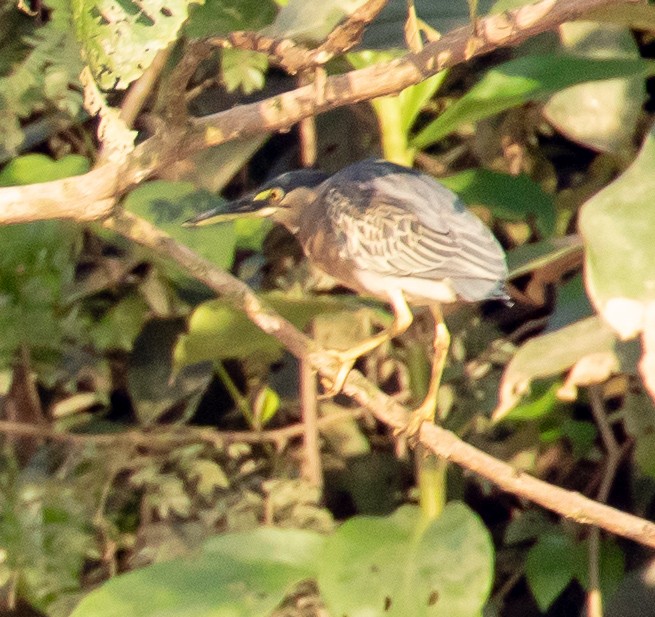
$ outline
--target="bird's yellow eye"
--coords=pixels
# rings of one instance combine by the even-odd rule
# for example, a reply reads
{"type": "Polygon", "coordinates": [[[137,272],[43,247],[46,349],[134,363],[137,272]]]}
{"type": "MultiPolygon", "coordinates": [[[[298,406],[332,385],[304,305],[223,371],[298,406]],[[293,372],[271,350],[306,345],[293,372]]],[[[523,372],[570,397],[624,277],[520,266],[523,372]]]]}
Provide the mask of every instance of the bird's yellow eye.
{"type": "Polygon", "coordinates": [[[265,201],[269,202],[278,203],[285,197],[285,191],[281,188],[279,186],[259,192],[254,198],[254,201],[265,201]]]}

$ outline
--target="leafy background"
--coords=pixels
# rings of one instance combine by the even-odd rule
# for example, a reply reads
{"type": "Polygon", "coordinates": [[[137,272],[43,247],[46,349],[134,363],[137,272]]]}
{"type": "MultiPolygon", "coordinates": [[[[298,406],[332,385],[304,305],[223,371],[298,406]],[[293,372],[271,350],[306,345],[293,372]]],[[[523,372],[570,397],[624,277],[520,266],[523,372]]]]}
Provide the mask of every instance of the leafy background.
{"type": "MultiPolygon", "coordinates": [[[[284,429],[299,422],[297,364],[277,343],[169,261],[96,226],[50,221],[0,228],[0,388],[4,421],[0,480],[0,602],[6,615],[218,615],[316,614],[326,607],[333,614],[472,615],[568,615],[579,612],[591,583],[588,554],[596,550],[607,614],[625,615],[653,604],[652,590],[644,581],[650,558],[634,546],[606,536],[595,549],[587,530],[512,498],[452,467],[448,472],[449,505],[430,524],[419,515],[412,463],[387,433],[341,398],[321,402],[322,414],[341,417],[322,431],[323,493],[298,477],[302,449],[291,436],[268,442],[247,430],[284,429]],[[49,439],[9,430],[15,424],[42,428],[49,439]]],[[[514,306],[458,307],[446,315],[454,340],[440,395],[446,427],[499,458],[548,481],[596,498],[608,472],[608,445],[597,429],[607,423],[618,446],[620,463],[614,489],[602,496],[618,507],[649,518],[655,494],[653,375],[653,184],[652,6],[612,9],[432,77],[400,93],[316,117],[318,165],[330,172],[372,154],[420,167],[454,190],[490,225],[507,250],[514,306]]],[[[99,156],[94,113],[120,124],[117,111],[126,90],[176,40],[148,108],[148,115],[162,114],[168,98],[166,77],[184,54],[183,41],[248,29],[314,46],[362,2],[339,0],[317,3],[148,1],[113,3],[49,0],[34,14],[24,5],[0,4],[0,186],[22,186],[86,173],[99,156]],[[89,66],[97,87],[95,104],[83,109],[82,67],[89,66]]],[[[196,231],[181,228],[183,220],[298,164],[298,139],[294,133],[261,136],[208,149],[133,190],[121,205],[249,283],[275,310],[328,345],[344,344],[390,322],[386,307],[342,293],[306,263],[288,235],[264,222],[245,222],[196,231]]],[[[228,49],[204,63],[192,80],[189,111],[200,116],[293,87],[296,83],[255,52],[228,49]]],[[[429,367],[430,325],[420,313],[411,331],[358,364],[370,379],[406,403],[421,399],[429,367]]],[[[357,49],[329,63],[331,74],[368,66],[403,54],[406,3],[390,2],[357,49]]],[[[466,3],[424,2],[415,4],[427,32],[445,31],[471,17],[466,3]]],[[[511,8],[506,1],[478,6],[479,14],[511,8]]]]}

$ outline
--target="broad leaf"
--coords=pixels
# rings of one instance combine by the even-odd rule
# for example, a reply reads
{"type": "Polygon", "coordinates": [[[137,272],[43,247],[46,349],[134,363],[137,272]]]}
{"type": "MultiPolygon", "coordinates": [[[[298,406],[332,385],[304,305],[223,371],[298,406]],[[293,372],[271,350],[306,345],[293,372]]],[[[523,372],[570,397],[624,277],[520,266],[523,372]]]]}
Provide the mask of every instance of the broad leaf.
{"type": "Polygon", "coordinates": [[[349,520],[327,541],[318,576],[319,589],[332,615],[401,616],[423,616],[478,617],[488,597],[493,579],[493,548],[489,534],[477,515],[462,503],[449,503],[440,517],[426,526],[418,508],[405,506],[390,517],[358,517],[349,520]]]}
{"type": "Polygon", "coordinates": [[[150,65],[157,53],[175,41],[182,25],[187,18],[190,5],[203,2],[200,0],[126,0],[122,2],[104,1],[72,0],[73,21],[87,61],[100,88],[105,89],[125,89],[130,83],[139,78],[150,65]]]}
{"type": "Polygon", "coordinates": [[[247,532],[223,535],[209,540],[201,553],[189,558],[157,564],[113,578],[84,598],[70,617],[187,617],[266,617],[282,600],[293,584],[312,576],[315,569],[315,560],[324,542],[324,537],[308,531],[261,528],[247,532]]]}
{"type": "Polygon", "coordinates": [[[497,218],[513,221],[534,219],[538,230],[545,237],[551,236],[555,230],[555,211],[553,197],[544,192],[535,182],[525,175],[513,176],[483,169],[471,169],[440,179],[440,182],[458,194],[467,204],[480,204],[488,207],[497,218]]]}
{"type": "MultiPolygon", "coordinates": [[[[645,82],[641,74],[617,79],[583,83],[554,94],[544,107],[543,112],[546,118],[555,128],[574,141],[602,152],[612,152],[621,154],[632,149],[635,132],[646,96],[645,82]]],[[[588,58],[639,58],[639,51],[633,35],[627,28],[614,25],[580,21],[562,24],[559,29],[562,44],[568,52],[588,58]]]]}

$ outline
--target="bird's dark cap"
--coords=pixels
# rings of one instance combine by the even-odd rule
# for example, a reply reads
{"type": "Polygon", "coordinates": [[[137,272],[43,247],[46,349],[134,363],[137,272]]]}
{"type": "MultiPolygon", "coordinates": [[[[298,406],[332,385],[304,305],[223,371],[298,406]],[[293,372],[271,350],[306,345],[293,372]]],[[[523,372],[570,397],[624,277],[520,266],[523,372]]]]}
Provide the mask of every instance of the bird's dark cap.
{"type": "Polygon", "coordinates": [[[211,210],[199,214],[185,221],[182,225],[186,227],[204,226],[222,222],[226,222],[249,216],[262,217],[272,216],[278,208],[286,194],[298,188],[312,188],[320,184],[330,176],[323,172],[312,169],[303,169],[285,173],[273,179],[265,184],[256,191],[249,193],[236,200],[225,203],[211,210]]]}

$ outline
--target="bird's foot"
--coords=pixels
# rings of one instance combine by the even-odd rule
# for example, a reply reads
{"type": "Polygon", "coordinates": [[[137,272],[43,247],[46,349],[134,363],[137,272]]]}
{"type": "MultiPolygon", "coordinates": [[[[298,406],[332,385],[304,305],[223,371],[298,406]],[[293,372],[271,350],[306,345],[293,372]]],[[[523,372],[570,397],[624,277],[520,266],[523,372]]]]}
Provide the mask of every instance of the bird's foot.
{"type": "Polygon", "coordinates": [[[430,398],[430,400],[425,400],[419,407],[412,411],[406,425],[397,432],[406,436],[411,443],[416,443],[422,425],[425,422],[433,423],[436,409],[436,402],[430,398]]]}
{"type": "Polygon", "coordinates": [[[322,394],[320,398],[331,398],[340,393],[351,370],[358,356],[354,357],[346,351],[342,351],[330,349],[313,352],[309,355],[309,361],[313,364],[313,359],[318,358],[325,359],[326,357],[338,366],[334,379],[322,377],[321,382],[325,390],[322,394]]]}

